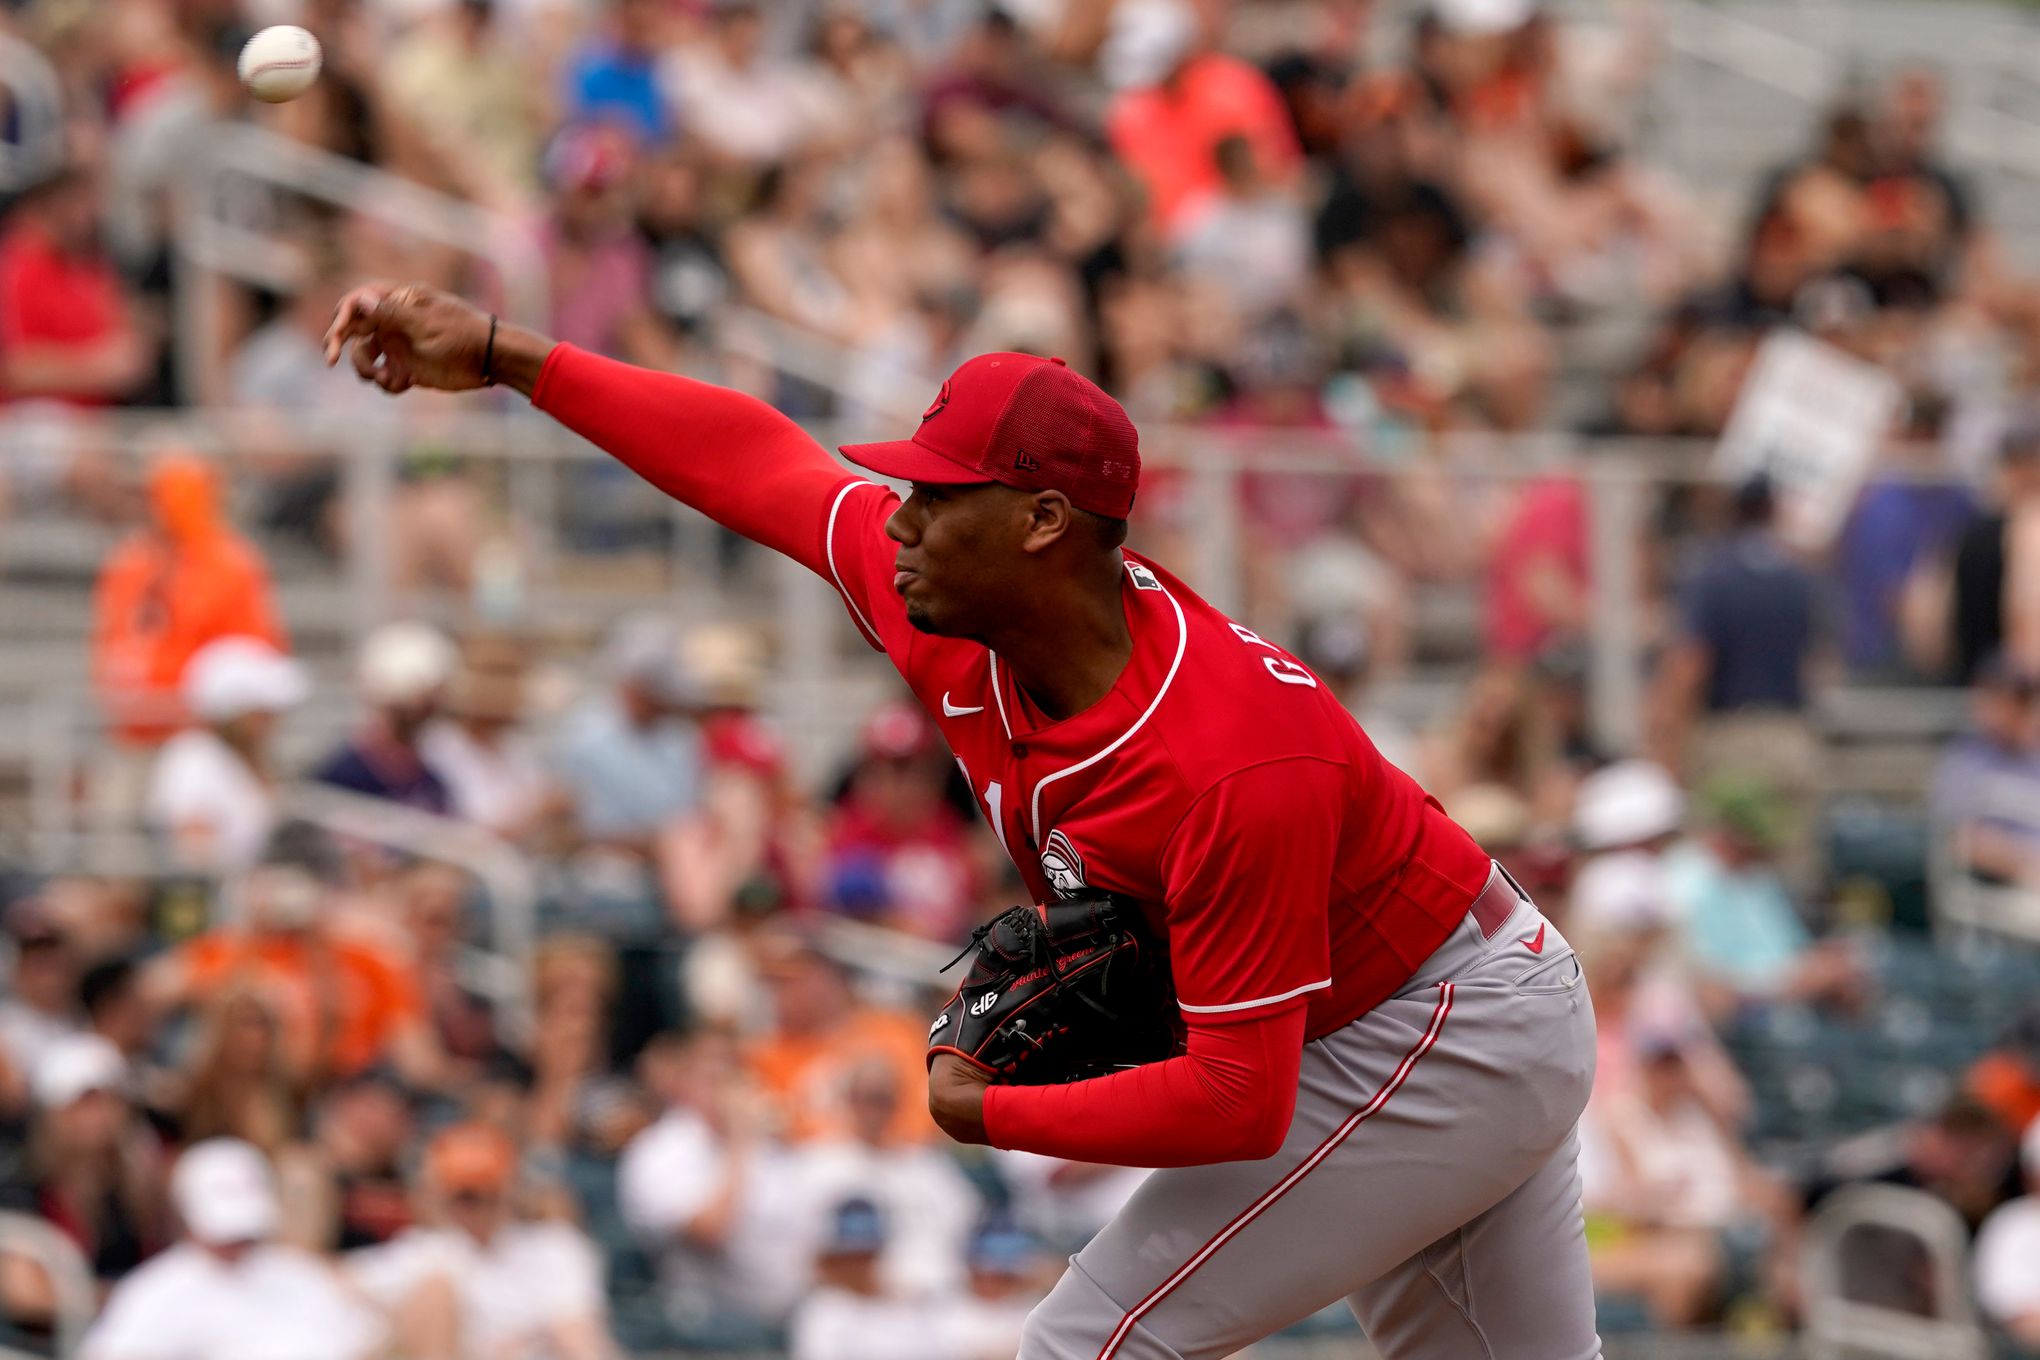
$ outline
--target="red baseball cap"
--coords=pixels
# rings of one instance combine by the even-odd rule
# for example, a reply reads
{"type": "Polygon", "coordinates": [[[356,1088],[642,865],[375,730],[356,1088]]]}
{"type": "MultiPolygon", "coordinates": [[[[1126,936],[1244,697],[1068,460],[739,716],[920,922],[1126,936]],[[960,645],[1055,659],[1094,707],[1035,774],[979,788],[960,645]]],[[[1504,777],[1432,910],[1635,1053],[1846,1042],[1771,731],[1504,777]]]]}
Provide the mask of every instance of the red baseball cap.
{"type": "Polygon", "coordinates": [[[1070,369],[1063,359],[1002,352],[970,358],[945,382],[911,439],[843,446],[840,451],[852,461],[890,478],[936,484],[999,483],[1019,490],[1061,490],[1077,508],[1109,518],[1127,518],[1138,487],[1140,468],[1137,431],[1121,406],[1095,384],[1070,369]]]}

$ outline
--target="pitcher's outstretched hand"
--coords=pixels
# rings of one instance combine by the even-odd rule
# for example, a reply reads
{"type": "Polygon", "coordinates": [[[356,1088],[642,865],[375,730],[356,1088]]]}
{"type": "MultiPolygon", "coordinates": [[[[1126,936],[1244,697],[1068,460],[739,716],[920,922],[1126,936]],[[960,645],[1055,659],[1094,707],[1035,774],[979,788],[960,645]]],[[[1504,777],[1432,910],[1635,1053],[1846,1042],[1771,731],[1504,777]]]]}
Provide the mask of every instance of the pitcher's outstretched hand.
{"type": "Polygon", "coordinates": [[[411,283],[399,285],[372,284],[354,289],[341,300],[323,341],[327,365],[336,365],[351,340],[353,367],[360,377],[395,395],[416,386],[451,391],[474,389],[485,385],[484,361],[489,348],[491,316],[462,299],[425,284],[411,283]]]}

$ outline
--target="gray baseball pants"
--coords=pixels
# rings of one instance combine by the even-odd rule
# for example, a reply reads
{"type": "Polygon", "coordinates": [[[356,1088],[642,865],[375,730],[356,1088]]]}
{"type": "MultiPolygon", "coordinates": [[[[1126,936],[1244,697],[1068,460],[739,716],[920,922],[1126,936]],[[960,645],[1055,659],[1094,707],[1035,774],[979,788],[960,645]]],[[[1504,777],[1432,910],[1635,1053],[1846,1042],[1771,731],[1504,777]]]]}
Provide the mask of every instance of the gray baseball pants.
{"type": "Polygon", "coordinates": [[[1018,1360],[1217,1360],[1345,1298],[1384,1360],[1595,1360],[1600,1355],[1581,1209],[1575,1127],[1591,1086],[1595,1056],[1593,1012],[1578,962],[1565,940],[1497,867],[1477,908],[1398,995],[1345,1027],[1305,1046],[1295,1117],[1281,1152],[1266,1160],[1157,1171],[1081,1253],[1028,1320],[1018,1360]]]}

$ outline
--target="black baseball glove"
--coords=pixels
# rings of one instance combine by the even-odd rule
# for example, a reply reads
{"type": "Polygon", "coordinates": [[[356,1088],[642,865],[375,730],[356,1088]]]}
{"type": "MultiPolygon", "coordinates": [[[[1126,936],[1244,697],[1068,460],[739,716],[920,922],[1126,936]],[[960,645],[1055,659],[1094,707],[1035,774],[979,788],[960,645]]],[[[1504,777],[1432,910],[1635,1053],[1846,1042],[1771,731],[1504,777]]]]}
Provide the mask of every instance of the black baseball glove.
{"type": "Polygon", "coordinates": [[[1009,1084],[1044,1085],[1079,1080],[1169,1057],[1178,1047],[1177,1010],[1166,961],[1137,908],[1104,895],[1091,895],[1039,906],[1015,906],[975,931],[971,943],[959,957],[975,956],[960,987],[931,1026],[929,1056],[952,1052],[1009,1084]]]}

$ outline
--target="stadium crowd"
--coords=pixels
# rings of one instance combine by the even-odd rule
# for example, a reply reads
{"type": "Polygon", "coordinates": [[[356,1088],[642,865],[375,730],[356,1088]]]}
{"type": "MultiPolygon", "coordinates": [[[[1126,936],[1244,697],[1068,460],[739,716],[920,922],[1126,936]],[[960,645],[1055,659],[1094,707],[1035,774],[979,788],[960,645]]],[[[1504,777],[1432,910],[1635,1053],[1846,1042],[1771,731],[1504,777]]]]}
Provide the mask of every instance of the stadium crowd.
{"type": "MultiPolygon", "coordinates": [[[[499,300],[512,282],[375,214],[252,192],[231,209],[290,248],[290,289],[221,287],[199,359],[171,344],[177,168],[224,124],[250,124],[484,206],[526,231],[548,265],[548,331],[586,347],[753,388],[796,415],[870,425],[897,418],[903,380],[991,348],[1057,353],[1104,381],[1142,425],[1237,438],[1248,617],[1340,686],[1375,738],[1533,889],[1584,957],[1603,1033],[1584,1162],[1590,1240],[1609,1325],[1788,1327],[1804,1305],[1796,1251],[1807,1215],[1836,1184],[1873,1178],[1929,1190],[1975,1231],[1977,1294],[2006,1338],[2039,1349],[2040,1016],[2000,991],[1926,1096],[1895,1104],[1870,1138],[1779,1157],[1779,1093],[1759,1061],[1767,1038],[1875,1033],[1910,994],[1905,950],[1843,908],[1812,709],[1838,678],[1970,687],[1974,723],[1943,755],[1926,810],[1977,883],[2040,885],[2040,425],[2023,408],[2040,361],[2040,293],[2009,264],[1974,193],[1938,149],[1942,92],[1924,67],[1889,72],[1837,105],[1806,154],[1768,177],[1740,220],[1718,221],[1629,142],[1655,58],[1653,7],[1626,6],[1620,28],[1568,27],[1527,0],[1003,0],[305,0],[290,12],[325,42],[326,74],[296,103],[254,106],[233,78],[234,53],[271,7],[233,0],[6,0],[0,26],[47,57],[64,96],[63,156],[0,216],[0,436],[57,421],[68,440],[12,440],[0,469],[0,526],[56,506],[126,532],[99,572],[90,649],[109,757],[91,796],[149,831],[165,874],[19,873],[0,885],[0,1205],[44,1218],[83,1254],[95,1294],[88,1360],[383,1355],[588,1360],[630,1349],[787,1347],[796,1360],[985,1360],[1012,1355],[1026,1307],[1140,1180],[1138,1172],[947,1148],[922,1110],[923,986],[875,961],[941,956],[1017,888],[930,725],[897,700],[865,715],[854,759],[820,784],[800,780],[763,710],[775,639],[748,625],[618,619],[587,663],[565,666],[511,620],[387,624],[358,647],[346,733],[310,762],[287,759],[279,738],[315,699],[265,559],[280,548],[339,556],[362,530],[329,465],[284,436],[293,420],[376,421],[381,397],[321,364],[315,343],[341,287],[360,277],[420,278],[499,300]],[[1789,326],[1880,369],[1904,392],[1905,417],[1834,544],[1814,555],[1781,530],[1775,486],[1675,487],[1640,542],[1652,663],[1639,749],[1608,750],[1585,702],[1585,642],[1594,622],[1586,488],[1560,466],[1499,480],[1448,476],[1450,435],[1721,436],[1762,341],[1789,326]],[[516,977],[485,946],[509,904],[463,861],[333,832],[292,812],[307,783],[511,842],[537,882],[537,940],[516,977]],[[92,434],[112,407],[234,406],[280,434],[233,476],[174,440],[120,448],[92,434]],[[1436,658],[1411,599],[1434,585],[1479,593],[1466,687],[1436,722],[1381,706],[1380,685],[1436,658]],[[840,355],[828,386],[753,363],[732,337],[776,325],[840,355]],[[1563,360],[1583,323],[1642,322],[1632,359],[1582,387],[1563,360]],[[1251,467],[1268,431],[1371,454],[1330,474],[1251,467]]],[[[480,597],[504,509],[487,477],[431,445],[435,406],[415,398],[416,443],[380,514],[398,582],[480,597]]],[[[55,1345],[64,1281],[0,1237],[0,1312],[10,1345],[55,1345]]],[[[608,468],[578,468],[562,507],[577,551],[612,553],[643,535],[608,468]]],[[[1164,473],[1144,489],[1135,546],[1183,555],[1203,513],[1188,483],[1164,473]]]]}

